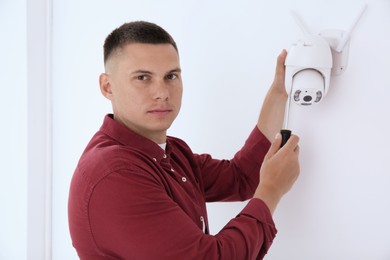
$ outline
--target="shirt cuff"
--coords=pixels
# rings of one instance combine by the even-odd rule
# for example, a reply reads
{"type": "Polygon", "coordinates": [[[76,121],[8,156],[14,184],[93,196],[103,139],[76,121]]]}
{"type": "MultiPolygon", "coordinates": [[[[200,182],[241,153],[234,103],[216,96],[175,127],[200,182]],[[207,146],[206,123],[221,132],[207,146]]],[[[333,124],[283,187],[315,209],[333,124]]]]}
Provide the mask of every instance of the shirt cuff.
{"type": "Polygon", "coordinates": [[[271,145],[270,141],[266,138],[260,130],[256,126],[252,131],[247,139],[243,148],[240,152],[242,153],[241,156],[245,158],[253,158],[250,160],[253,160],[258,163],[260,164],[264,161],[263,160],[271,145]]]}

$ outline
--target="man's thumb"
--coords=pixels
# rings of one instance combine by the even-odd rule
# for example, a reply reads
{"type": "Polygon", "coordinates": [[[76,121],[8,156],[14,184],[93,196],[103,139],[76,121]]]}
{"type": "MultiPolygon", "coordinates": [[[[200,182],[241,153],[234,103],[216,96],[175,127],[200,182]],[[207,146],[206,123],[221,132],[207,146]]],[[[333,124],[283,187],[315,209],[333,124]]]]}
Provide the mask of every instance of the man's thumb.
{"type": "Polygon", "coordinates": [[[277,134],[274,141],[272,143],[266,155],[266,158],[269,158],[273,156],[279,149],[281,145],[282,139],[282,137],[280,133],[277,133],[277,134]]]}

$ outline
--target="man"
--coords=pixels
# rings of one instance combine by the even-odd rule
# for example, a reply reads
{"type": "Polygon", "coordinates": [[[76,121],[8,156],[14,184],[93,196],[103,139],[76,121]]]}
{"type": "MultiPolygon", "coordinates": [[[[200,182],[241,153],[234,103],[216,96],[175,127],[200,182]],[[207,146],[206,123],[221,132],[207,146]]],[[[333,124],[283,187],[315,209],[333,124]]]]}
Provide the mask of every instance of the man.
{"type": "Polygon", "coordinates": [[[182,92],[181,72],[177,47],[171,36],[162,27],[143,21],[127,23],[116,29],[107,37],[104,46],[105,73],[100,74],[100,88],[103,95],[112,102],[113,114],[106,115],[102,126],[87,146],[75,171],[70,188],[69,203],[69,227],[74,246],[81,259],[262,259],[269,248],[276,233],[272,215],[280,199],[291,187],[299,174],[298,149],[298,138],[294,134],[280,150],[281,136],[277,134],[282,124],[287,96],[284,86],[284,69],[285,51],[278,57],[275,79],[266,97],[256,126],[240,151],[230,160],[217,160],[206,154],[194,154],[184,141],[167,135],[167,131],[178,114],[181,106],[182,92]],[[241,201],[250,199],[247,206],[216,235],[210,236],[205,203],[212,201],[241,201]],[[271,146],[269,140],[274,140],[271,146]]]}

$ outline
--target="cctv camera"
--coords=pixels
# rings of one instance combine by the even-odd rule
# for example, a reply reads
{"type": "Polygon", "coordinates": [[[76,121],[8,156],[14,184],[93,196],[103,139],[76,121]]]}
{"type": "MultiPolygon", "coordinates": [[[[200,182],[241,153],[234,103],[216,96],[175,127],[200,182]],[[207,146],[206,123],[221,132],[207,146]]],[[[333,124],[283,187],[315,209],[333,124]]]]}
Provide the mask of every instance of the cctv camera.
{"type": "Polygon", "coordinates": [[[291,46],[285,61],[286,71],[285,85],[287,91],[290,96],[297,104],[304,105],[309,105],[319,103],[326,94],[329,88],[330,79],[331,75],[341,75],[345,70],[347,64],[349,47],[350,35],[367,7],[366,3],[361,9],[350,27],[347,31],[335,30],[324,30],[317,35],[311,34],[306,26],[296,13],[292,12],[293,17],[304,33],[303,37],[291,46]]]}
{"type": "Polygon", "coordinates": [[[364,4],[351,26],[347,31],[335,30],[324,30],[318,35],[311,34],[307,27],[295,12],[291,12],[295,20],[304,33],[303,37],[291,46],[285,61],[285,86],[289,97],[286,104],[285,116],[282,131],[281,129],[282,139],[282,147],[292,133],[288,129],[288,125],[290,114],[290,106],[292,99],[297,104],[306,106],[321,102],[329,89],[330,79],[331,75],[341,75],[345,70],[347,64],[350,36],[354,28],[368,5],[364,4]]]}

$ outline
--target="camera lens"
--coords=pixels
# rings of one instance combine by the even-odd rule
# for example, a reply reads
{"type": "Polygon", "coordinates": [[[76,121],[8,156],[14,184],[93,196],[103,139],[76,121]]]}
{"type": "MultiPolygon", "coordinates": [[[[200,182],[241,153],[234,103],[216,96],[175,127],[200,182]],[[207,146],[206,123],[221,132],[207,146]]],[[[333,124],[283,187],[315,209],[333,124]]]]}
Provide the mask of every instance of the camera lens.
{"type": "Polygon", "coordinates": [[[302,99],[306,102],[310,102],[312,99],[312,97],[308,95],[306,96],[302,99]]]}

